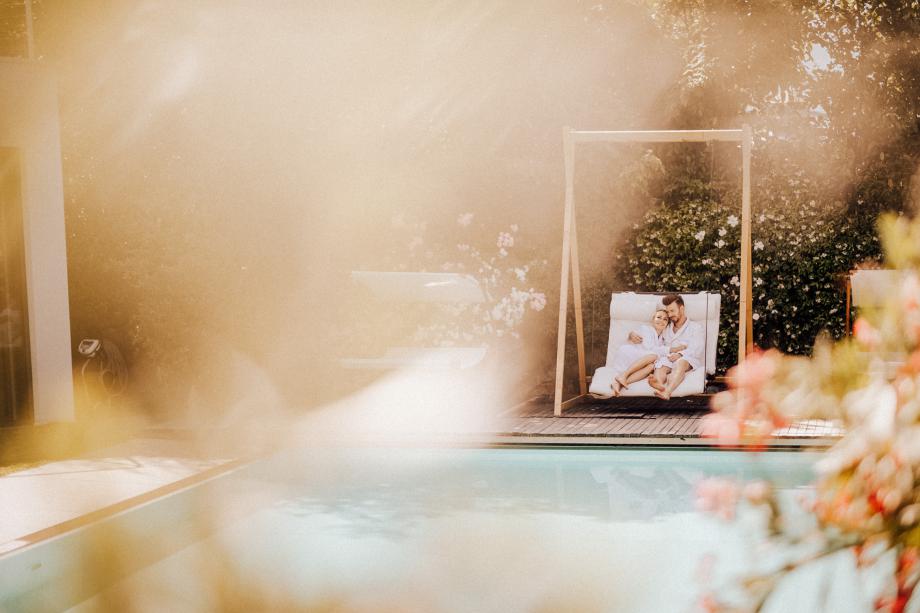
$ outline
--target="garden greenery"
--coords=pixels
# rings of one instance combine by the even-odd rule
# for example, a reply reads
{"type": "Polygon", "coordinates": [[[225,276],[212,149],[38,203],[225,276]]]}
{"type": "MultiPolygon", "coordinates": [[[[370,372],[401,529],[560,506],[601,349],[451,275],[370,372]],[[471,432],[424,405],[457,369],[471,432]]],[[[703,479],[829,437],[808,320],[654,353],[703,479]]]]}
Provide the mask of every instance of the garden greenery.
{"type": "MultiPolygon", "coordinates": [[[[752,220],[752,304],[755,345],[795,354],[808,354],[822,331],[837,339],[845,333],[846,304],[844,276],[857,262],[880,255],[875,231],[850,221],[840,205],[822,198],[822,190],[799,169],[786,176],[768,175],[755,186],[752,220]]],[[[736,188],[702,181],[690,181],[673,188],[636,224],[617,257],[622,288],[637,291],[678,292],[719,291],[722,297],[718,368],[722,372],[736,361],[740,283],[740,196],[736,188]]]]}

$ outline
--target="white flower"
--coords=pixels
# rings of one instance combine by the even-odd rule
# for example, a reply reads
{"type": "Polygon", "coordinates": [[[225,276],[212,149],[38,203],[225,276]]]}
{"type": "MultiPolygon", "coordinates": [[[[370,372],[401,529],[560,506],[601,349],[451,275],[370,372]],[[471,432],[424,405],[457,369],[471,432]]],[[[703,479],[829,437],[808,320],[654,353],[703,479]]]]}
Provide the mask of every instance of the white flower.
{"type": "Polygon", "coordinates": [[[544,293],[540,292],[532,292],[531,296],[530,307],[532,309],[535,311],[541,311],[546,305],[546,297],[544,293]]]}
{"type": "Polygon", "coordinates": [[[510,227],[510,228],[513,234],[514,233],[518,232],[519,228],[520,227],[516,224],[512,224],[510,227]]]}
{"type": "Polygon", "coordinates": [[[707,233],[703,230],[698,231],[695,235],[694,233],[694,238],[698,241],[702,241],[707,233]]]}
{"type": "Polygon", "coordinates": [[[514,239],[512,235],[505,232],[501,232],[498,237],[497,244],[498,248],[512,247],[514,243],[514,239]]]}
{"type": "Polygon", "coordinates": [[[508,255],[508,251],[506,250],[507,249],[501,248],[499,252],[500,257],[505,257],[508,255]]]}
{"type": "Polygon", "coordinates": [[[727,230],[723,228],[719,228],[718,233],[719,237],[723,237],[727,234],[727,230]]]}
{"type": "Polygon", "coordinates": [[[757,242],[756,240],[753,246],[755,251],[762,250],[764,249],[764,244],[762,241],[758,240],[757,242]]]}
{"type": "Polygon", "coordinates": [[[739,219],[734,215],[730,215],[727,220],[728,225],[732,227],[736,227],[739,223],[739,219]]]}
{"type": "Polygon", "coordinates": [[[752,319],[755,321],[759,320],[760,316],[760,314],[755,312],[752,315],[752,319]]]}
{"type": "Polygon", "coordinates": [[[503,315],[503,310],[501,304],[496,304],[492,309],[490,315],[493,320],[498,320],[502,319],[503,315]]]}
{"type": "Polygon", "coordinates": [[[714,243],[717,248],[720,248],[725,246],[725,241],[721,239],[718,240],[718,241],[714,243]]]}
{"type": "Polygon", "coordinates": [[[469,226],[473,219],[474,215],[472,212],[467,212],[458,216],[457,221],[459,225],[464,227],[469,226]]]}

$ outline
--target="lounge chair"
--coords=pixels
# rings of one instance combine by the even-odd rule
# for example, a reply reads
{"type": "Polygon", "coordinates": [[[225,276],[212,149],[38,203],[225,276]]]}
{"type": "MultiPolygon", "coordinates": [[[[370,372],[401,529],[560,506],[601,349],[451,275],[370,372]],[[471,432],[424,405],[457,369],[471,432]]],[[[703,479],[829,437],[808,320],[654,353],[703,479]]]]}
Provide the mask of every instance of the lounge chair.
{"type": "MultiPolygon", "coordinates": [[[[614,292],[611,299],[610,310],[611,323],[609,332],[606,365],[597,369],[592,378],[588,393],[597,398],[609,398],[613,395],[611,385],[616,374],[611,367],[617,348],[625,342],[630,331],[650,322],[656,308],[660,308],[663,294],[655,294],[628,292],[614,292]]],[[[704,368],[689,372],[681,383],[672,393],[673,397],[701,394],[705,391],[706,376],[715,374],[721,297],[718,293],[701,292],[697,294],[682,294],[688,319],[695,321],[703,326],[706,339],[704,350],[704,368]]],[[[620,392],[619,396],[654,396],[654,391],[645,379],[631,384],[620,392]]]]}
{"type": "MultiPolygon", "coordinates": [[[[452,273],[398,272],[352,271],[351,277],[356,284],[368,290],[376,301],[383,303],[395,303],[394,309],[400,304],[415,303],[480,303],[485,301],[485,296],[476,279],[468,275],[452,273]]],[[[392,370],[404,368],[427,370],[441,370],[464,369],[476,366],[485,358],[487,351],[484,346],[462,347],[418,347],[394,346],[386,349],[382,355],[370,357],[351,357],[339,359],[339,363],[343,368],[355,370],[392,370]]]]}

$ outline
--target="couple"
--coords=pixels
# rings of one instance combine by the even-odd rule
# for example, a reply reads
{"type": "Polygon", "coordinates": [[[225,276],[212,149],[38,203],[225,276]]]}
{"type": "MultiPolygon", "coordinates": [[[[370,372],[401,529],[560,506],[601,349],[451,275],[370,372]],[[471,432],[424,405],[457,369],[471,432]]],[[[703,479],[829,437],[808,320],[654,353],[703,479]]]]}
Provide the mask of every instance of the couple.
{"type": "Polygon", "coordinates": [[[683,380],[687,373],[703,366],[703,351],[705,340],[702,326],[686,318],[684,302],[679,294],[668,294],[662,298],[662,307],[657,309],[652,319],[652,325],[642,325],[638,331],[630,331],[627,341],[616,350],[612,366],[616,374],[611,385],[614,397],[618,395],[632,383],[646,378],[657,397],[667,400],[683,380]]]}

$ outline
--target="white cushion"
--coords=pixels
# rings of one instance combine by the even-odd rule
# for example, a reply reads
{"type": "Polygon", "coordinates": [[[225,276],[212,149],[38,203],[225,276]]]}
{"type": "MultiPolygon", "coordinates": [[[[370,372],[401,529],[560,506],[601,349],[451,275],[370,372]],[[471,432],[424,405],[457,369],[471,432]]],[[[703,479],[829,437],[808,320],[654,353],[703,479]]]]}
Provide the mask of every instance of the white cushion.
{"type": "MultiPolygon", "coordinates": [[[[608,398],[612,396],[611,384],[616,373],[610,367],[601,367],[596,370],[590,384],[589,393],[599,398],[608,398]]],[[[705,378],[702,370],[695,370],[686,374],[685,378],[673,392],[671,397],[678,397],[704,393],[705,387],[705,378]]],[[[654,396],[654,391],[645,379],[631,384],[618,395],[623,396],[654,396]]]]}
{"type": "Polygon", "coordinates": [[[453,273],[403,272],[351,271],[351,277],[355,282],[369,289],[377,299],[402,302],[480,303],[485,301],[485,296],[477,280],[469,275],[453,273]]]}

